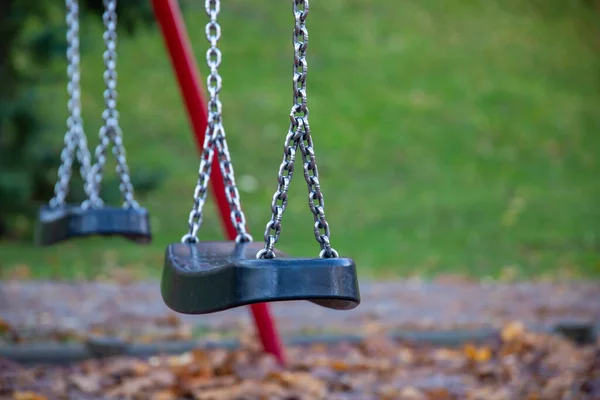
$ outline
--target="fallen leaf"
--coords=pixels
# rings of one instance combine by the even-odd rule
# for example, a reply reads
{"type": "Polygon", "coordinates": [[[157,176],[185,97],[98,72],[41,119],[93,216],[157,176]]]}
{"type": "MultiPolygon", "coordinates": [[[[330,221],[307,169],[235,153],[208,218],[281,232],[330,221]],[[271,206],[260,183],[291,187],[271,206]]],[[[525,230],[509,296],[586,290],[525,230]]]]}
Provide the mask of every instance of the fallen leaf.
{"type": "Polygon", "coordinates": [[[130,398],[135,395],[147,389],[157,389],[155,380],[153,380],[149,375],[144,377],[133,377],[123,381],[122,383],[116,386],[112,387],[104,392],[104,395],[108,398],[130,398]]]}
{"type": "Polygon", "coordinates": [[[333,360],[330,364],[331,368],[336,371],[341,372],[350,370],[350,366],[345,362],[341,360],[333,360]]]}
{"type": "Polygon", "coordinates": [[[403,400],[427,400],[427,396],[421,391],[414,387],[406,387],[399,392],[399,397],[403,400]]]}
{"type": "Polygon", "coordinates": [[[210,389],[207,390],[203,389],[198,389],[191,392],[196,400],[228,400],[237,399],[240,394],[242,393],[240,385],[234,385],[229,387],[224,388],[210,389]]]}
{"type": "Polygon", "coordinates": [[[141,361],[136,360],[133,364],[131,368],[134,375],[139,376],[147,375],[151,368],[149,364],[141,361]]]}
{"type": "Polygon", "coordinates": [[[173,313],[169,313],[162,321],[159,321],[159,324],[163,324],[169,326],[174,326],[172,327],[178,326],[182,324],[182,320],[181,319],[177,314],[173,313]]]}
{"type": "Polygon", "coordinates": [[[71,376],[69,380],[74,385],[80,390],[85,393],[90,393],[88,394],[96,393],[100,391],[102,387],[101,383],[103,378],[101,374],[96,373],[94,374],[86,375],[78,374],[71,376]]]}
{"type": "Polygon", "coordinates": [[[172,389],[166,389],[164,390],[160,390],[155,392],[150,396],[150,400],[175,400],[180,398],[178,392],[172,389]]]}
{"type": "Polygon", "coordinates": [[[204,391],[222,388],[230,387],[235,385],[239,383],[239,379],[235,377],[231,376],[222,376],[224,377],[204,378],[197,378],[189,377],[185,379],[179,379],[177,386],[186,392],[193,392],[198,393],[204,390],[204,391]]]}
{"type": "Polygon", "coordinates": [[[428,400],[449,400],[453,398],[452,394],[447,390],[449,389],[441,388],[438,388],[434,389],[430,389],[425,391],[428,400]]]}
{"type": "Polygon", "coordinates": [[[472,344],[465,345],[463,350],[466,356],[470,361],[479,362],[485,362],[489,361],[492,355],[490,347],[479,347],[481,348],[476,347],[472,344]]]}
{"type": "Polygon", "coordinates": [[[326,384],[322,381],[314,377],[310,373],[302,372],[290,372],[284,371],[282,372],[277,372],[273,373],[269,376],[270,380],[273,380],[281,384],[285,387],[292,387],[301,389],[315,398],[323,398],[326,394],[326,384]]]}
{"type": "Polygon", "coordinates": [[[3,333],[10,332],[13,330],[10,324],[6,321],[4,319],[0,318],[0,333],[3,333]]]}
{"type": "Polygon", "coordinates": [[[18,391],[13,394],[13,399],[16,400],[48,400],[47,397],[32,391],[18,391]]]}
{"type": "Polygon", "coordinates": [[[515,321],[508,324],[502,329],[501,333],[501,337],[504,342],[512,341],[519,337],[523,335],[525,331],[525,328],[522,322],[519,321],[515,321]]]}

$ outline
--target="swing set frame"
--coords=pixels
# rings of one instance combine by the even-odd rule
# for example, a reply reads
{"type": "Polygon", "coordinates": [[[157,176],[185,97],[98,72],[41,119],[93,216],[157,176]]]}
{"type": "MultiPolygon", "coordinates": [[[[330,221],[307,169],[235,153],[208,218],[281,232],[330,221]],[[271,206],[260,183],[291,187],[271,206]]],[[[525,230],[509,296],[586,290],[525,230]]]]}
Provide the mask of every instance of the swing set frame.
{"type": "MultiPolygon", "coordinates": [[[[151,0],[154,14],[157,21],[177,79],[181,95],[183,99],[198,149],[201,153],[208,119],[207,102],[203,90],[204,86],[201,82],[201,75],[192,49],[184,20],[177,0],[151,0]]],[[[275,356],[281,364],[285,364],[285,353],[274,320],[271,315],[268,303],[250,305],[255,327],[259,335],[264,351],[275,356]]],[[[237,233],[229,216],[229,205],[226,198],[225,189],[217,158],[214,157],[210,180],[211,191],[218,208],[221,222],[228,240],[235,240],[237,233]]]]}

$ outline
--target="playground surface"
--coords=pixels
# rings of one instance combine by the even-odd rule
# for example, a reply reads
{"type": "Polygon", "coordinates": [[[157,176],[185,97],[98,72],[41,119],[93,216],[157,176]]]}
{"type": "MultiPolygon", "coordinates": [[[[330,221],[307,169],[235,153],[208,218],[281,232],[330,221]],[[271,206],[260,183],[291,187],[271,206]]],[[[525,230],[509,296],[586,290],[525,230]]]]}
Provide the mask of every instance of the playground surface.
{"type": "Polygon", "coordinates": [[[461,348],[428,347],[393,341],[380,337],[369,338],[358,345],[340,344],[327,347],[320,345],[288,348],[289,365],[283,370],[271,357],[251,348],[232,351],[222,350],[197,350],[178,356],[152,357],[146,360],[123,357],[87,361],[70,367],[42,367],[23,369],[7,361],[0,361],[0,396],[8,393],[14,399],[42,400],[55,398],[86,399],[120,398],[129,399],[301,399],[405,399],[409,400],[442,399],[597,399],[600,394],[600,346],[576,347],[565,339],[526,332],[512,324],[504,329],[498,342],[481,346],[467,345],[461,348]]]}
{"type": "Polygon", "coordinates": [[[249,314],[245,308],[204,316],[180,316],[169,311],[161,301],[158,282],[110,283],[8,281],[0,283],[0,312],[6,347],[12,340],[22,343],[51,341],[72,342],[94,336],[119,337],[129,342],[176,341],[195,337],[238,338],[241,346],[235,348],[199,348],[180,354],[145,357],[117,356],[87,360],[60,366],[25,366],[0,358],[0,398],[43,400],[56,398],[85,399],[115,398],[190,399],[496,399],[593,399],[600,395],[600,343],[578,347],[572,342],[547,332],[559,322],[580,322],[595,323],[600,320],[600,287],[593,283],[486,283],[446,278],[434,282],[412,281],[365,282],[361,284],[363,304],[353,311],[343,313],[322,309],[309,303],[296,302],[272,304],[272,310],[284,338],[319,333],[364,335],[363,340],[331,343],[309,343],[287,347],[288,365],[282,369],[270,355],[264,355],[253,336],[249,314]],[[497,334],[480,341],[466,341],[452,345],[422,343],[416,340],[394,339],[384,334],[398,329],[420,333],[459,329],[471,332],[482,329],[496,329],[497,334]]]}
{"type": "MultiPolygon", "coordinates": [[[[272,303],[271,308],[283,336],[327,333],[371,334],[375,331],[403,330],[408,331],[498,329],[513,321],[521,321],[531,329],[548,330],[558,323],[567,321],[593,323],[600,321],[600,287],[596,282],[553,283],[547,282],[497,283],[480,283],[462,278],[449,278],[432,281],[408,280],[361,282],[362,304],[354,310],[343,312],[321,308],[307,302],[272,303]]],[[[145,281],[128,283],[23,281],[0,281],[0,315],[21,342],[84,337],[90,334],[119,337],[125,340],[148,341],[175,338],[189,338],[210,335],[222,337],[232,337],[251,328],[250,311],[243,307],[205,316],[194,316],[177,314],[169,310],[161,299],[159,281],[145,281]]]]}

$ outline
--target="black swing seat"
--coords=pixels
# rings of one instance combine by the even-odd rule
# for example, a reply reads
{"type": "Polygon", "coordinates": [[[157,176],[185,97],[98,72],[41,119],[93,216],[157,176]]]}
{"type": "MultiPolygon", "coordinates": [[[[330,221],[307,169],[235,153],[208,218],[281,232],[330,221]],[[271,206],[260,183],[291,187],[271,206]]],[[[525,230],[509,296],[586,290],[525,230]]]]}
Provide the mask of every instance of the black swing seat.
{"type": "Polygon", "coordinates": [[[44,205],[40,208],[38,218],[38,223],[36,231],[36,242],[40,245],[47,246],[66,240],[73,236],[71,230],[68,229],[72,212],[81,206],[78,204],[67,204],[60,207],[51,207],[48,205],[44,205]]]}
{"type": "Polygon", "coordinates": [[[307,300],[324,307],[339,310],[351,310],[360,304],[360,296],[355,264],[350,258],[310,259],[287,258],[282,253],[276,252],[277,258],[267,260],[255,258],[256,252],[262,248],[261,243],[209,242],[200,242],[191,244],[177,243],[167,246],[161,285],[161,292],[165,304],[174,311],[185,314],[207,314],[245,305],[267,302],[295,300],[307,300]]]}
{"type": "Polygon", "coordinates": [[[59,208],[51,208],[47,205],[42,207],[39,214],[39,223],[37,231],[37,242],[41,245],[49,245],[73,238],[97,235],[102,236],[121,236],[140,244],[146,244],[151,242],[151,234],[148,210],[142,208],[136,209],[132,208],[112,207],[90,208],[84,209],[79,205],[69,205],[59,208]]]}

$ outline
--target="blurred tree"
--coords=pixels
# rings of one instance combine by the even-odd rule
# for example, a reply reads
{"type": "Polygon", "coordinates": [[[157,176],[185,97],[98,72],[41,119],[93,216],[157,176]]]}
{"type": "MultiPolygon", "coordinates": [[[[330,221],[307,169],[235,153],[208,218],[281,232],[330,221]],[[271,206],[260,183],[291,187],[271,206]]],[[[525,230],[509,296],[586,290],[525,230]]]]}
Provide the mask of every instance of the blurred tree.
{"type": "Polygon", "coordinates": [[[600,9],[600,0],[584,0],[584,4],[585,2],[588,6],[595,7],[598,9],[600,9]]]}
{"type": "MultiPolygon", "coordinates": [[[[63,1],[15,0],[1,0],[0,5],[0,237],[20,237],[31,232],[30,226],[35,217],[40,202],[49,200],[52,195],[56,172],[60,157],[60,148],[50,148],[40,140],[44,127],[36,107],[37,89],[44,78],[44,68],[55,58],[65,57],[66,45],[65,41],[66,27],[64,20],[65,7],[63,1]],[[28,222],[23,229],[9,229],[19,218],[28,222]]],[[[150,2],[146,0],[127,0],[117,2],[117,11],[119,18],[118,30],[132,36],[153,21],[150,2]]],[[[82,19],[87,14],[101,15],[104,9],[102,0],[80,0],[80,14],[82,19]]],[[[160,177],[146,174],[140,177],[132,176],[133,181],[142,184],[141,192],[154,189],[160,177]]],[[[58,79],[67,80],[64,72],[58,79]]],[[[82,193],[75,192],[72,196],[81,197],[82,193]]],[[[107,182],[109,194],[113,185],[107,182]]]]}

